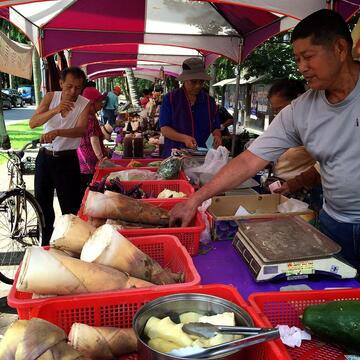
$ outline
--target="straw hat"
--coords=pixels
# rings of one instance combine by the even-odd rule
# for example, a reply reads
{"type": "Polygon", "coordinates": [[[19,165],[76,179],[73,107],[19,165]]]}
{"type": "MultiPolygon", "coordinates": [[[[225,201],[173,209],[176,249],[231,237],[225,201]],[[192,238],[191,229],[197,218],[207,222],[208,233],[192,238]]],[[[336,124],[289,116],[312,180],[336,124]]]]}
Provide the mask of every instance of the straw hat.
{"type": "Polygon", "coordinates": [[[183,71],[182,72],[177,78],[178,81],[195,80],[210,80],[211,77],[206,73],[204,64],[202,60],[198,58],[189,58],[184,61],[182,67],[183,71]]]}

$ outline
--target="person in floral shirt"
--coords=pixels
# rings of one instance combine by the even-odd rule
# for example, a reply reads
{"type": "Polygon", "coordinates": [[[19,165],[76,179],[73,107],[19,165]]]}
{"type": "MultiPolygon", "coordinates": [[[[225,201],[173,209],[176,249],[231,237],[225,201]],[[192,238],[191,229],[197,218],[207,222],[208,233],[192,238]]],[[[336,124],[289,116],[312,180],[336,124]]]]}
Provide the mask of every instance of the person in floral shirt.
{"type": "Polygon", "coordinates": [[[91,101],[91,105],[89,115],[87,130],[81,141],[77,151],[80,166],[81,178],[81,190],[83,194],[90,183],[95,172],[95,167],[97,162],[107,157],[107,150],[103,144],[104,136],[102,132],[97,118],[96,113],[102,109],[106,98],[106,94],[101,94],[95,87],[86,87],[81,95],[91,101]]]}

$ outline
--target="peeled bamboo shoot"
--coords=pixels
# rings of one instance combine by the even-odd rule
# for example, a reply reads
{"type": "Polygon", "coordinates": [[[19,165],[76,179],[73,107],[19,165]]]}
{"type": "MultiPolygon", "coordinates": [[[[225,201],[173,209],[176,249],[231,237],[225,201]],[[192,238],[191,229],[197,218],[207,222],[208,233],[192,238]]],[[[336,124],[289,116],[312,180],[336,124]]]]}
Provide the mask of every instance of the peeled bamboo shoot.
{"type": "Polygon", "coordinates": [[[79,254],[81,253],[82,246],[95,230],[93,226],[76,216],[72,214],[67,214],[61,216],[57,219],[53,233],[50,240],[50,244],[54,247],[59,249],[73,252],[79,254]]]}
{"type": "Polygon", "coordinates": [[[111,219],[118,219],[134,223],[139,222],[146,224],[161,225],[168,225],[169,221],[169,216],[167,211],[159,207],[116,193],[107,191],[103,194],[98,192],[89,191],[85,206],[85,210],[84,211],[86,215],[98,218],[111,219]]]}
{"type": "Polygon", "coordinates": [[[135,352],[137,349],[137,339],[133,329],[123,329],[111,327],[92,327],[84,324],[74,323],[69,334],[69,342],[78,352],[92,359],[114,359],[124,354],[135,352]]]}
{"type": "Polygon", "coordinates": [[[81,254],[81,260],[109,266],[138,278],[157,284],[169,284],[181,281],[182,275],[174,273],[167,269],[163,269],[158,263],[140,250],[117,231],[116,227],[106,224],[96,230],[85,244],[81,254]]]}
{"type": "Polygon", "coordinates": [[[17,285],[17,290],[27,292],[32,292],[43,295],[64,295],[123,289],[135,287],[144,287],[153,286],[153,284],[140,279],[133,278],[115,269],[105,266],[97,264],[89,263],[73,258],[46,251],[38,247],[32,247],[27,249],[22,263],[17,285]]]}

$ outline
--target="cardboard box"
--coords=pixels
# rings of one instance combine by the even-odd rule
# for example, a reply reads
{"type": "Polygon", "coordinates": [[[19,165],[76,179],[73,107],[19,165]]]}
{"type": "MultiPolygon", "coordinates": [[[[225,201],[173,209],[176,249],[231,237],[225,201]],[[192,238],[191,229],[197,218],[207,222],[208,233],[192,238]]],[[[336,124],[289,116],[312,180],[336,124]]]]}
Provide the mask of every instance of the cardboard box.
{"type": "Polygon", "coordinates": [[[244,219],[259,219],[279,217],[289,216],[306,215],[312,217],[313,213],[312,209],[301,212],[283,213],[279,213],[277,209],[278,205],[288,200],[288,198],[279,194],[267,194],[263,195],[259,194],[257,195],[220,196],[212,198],[212,203],[207,212],[210,214],[212,234],[214,240],[233,240],[238,227],[236,221],[244,219]],[[234,216],[240,206],[246,209],[251,214],[240,216],[234,216]]]}

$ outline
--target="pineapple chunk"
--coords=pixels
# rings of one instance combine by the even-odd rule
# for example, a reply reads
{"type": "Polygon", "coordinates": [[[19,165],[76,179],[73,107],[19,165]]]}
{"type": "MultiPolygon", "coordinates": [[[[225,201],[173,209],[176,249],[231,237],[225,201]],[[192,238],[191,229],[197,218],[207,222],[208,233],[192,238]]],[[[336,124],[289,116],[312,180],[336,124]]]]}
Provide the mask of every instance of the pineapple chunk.
{"type": "Polygon", "coordinates": [[[202,316],[199,318],[199,322],[208,323],[215,325],[231,326],[235,326],[235,318],[234,313],[230,312],[224,312],[224,313],[211,316],[202,316]]]}

